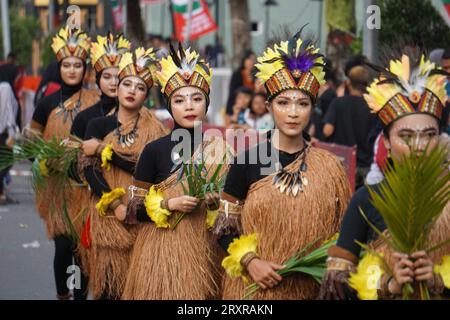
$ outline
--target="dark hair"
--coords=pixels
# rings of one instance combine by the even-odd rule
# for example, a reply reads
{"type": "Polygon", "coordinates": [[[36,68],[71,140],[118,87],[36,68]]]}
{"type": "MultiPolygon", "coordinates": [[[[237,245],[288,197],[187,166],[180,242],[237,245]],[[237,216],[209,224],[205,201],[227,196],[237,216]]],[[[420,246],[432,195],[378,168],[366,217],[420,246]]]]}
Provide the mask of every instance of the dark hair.
{"type": "Polygon", "coordinates": [[[235,93],[235,97],[240,93],[247,94],[253,96],[253,91],[250,89],[244,86],[240,86],[242,87],[239,87],[235,90],[234,95],[235,93]]]}
{"type": "Polygon", "coordinates": [[[265,93],[261,92],[256,92],[255,94],[254,92],[252,99],[250,103],[250,112],[253,114],[255,114],[252,107],[253,105],[253,101],[254,101],[256,97],[262,97],[264,100],[265,102],[267,99],[267,95],[265,93]]]}
{"type": "Polygon", "coordinates": [[[239,69],[243,69],[245,65],[245,61],[251,56],[256,54],[252,51],[246,51],[243,56],[241,60],[241,63],[239,69]]]}
{"type": "Polygon", "coordinates": [[[332,61],[330,59],[326,58],[324,58],[324,67],[323,69],[325,73],[325,80],[328,81],[333,82],[335,85],[337,82],[337,80],[334,72],[333,69],[332,61]]]}
{"type": "Polygon", "coordinates": [[[16,55],[14,52],[10,52],[7,56],[7,59],[16,59],[17,56],[16,55]]]}
{"type": "Polygon", "coordinates": [[[356,66],[363,65],[364,65],[366,60],[367,60],[365,56],[361,55],[355,55],[351,57],[350,57],[348,61],[346,63],[344,68],[344,72],[347,77],[349,76],[349,73],[352,68],[356,66]]]}
{"type": "Polygon", "coordinates": [[[450,47],[448,48],[446,48],[443,53],[442,58],[443,59],[450,59],[450,47]]]}

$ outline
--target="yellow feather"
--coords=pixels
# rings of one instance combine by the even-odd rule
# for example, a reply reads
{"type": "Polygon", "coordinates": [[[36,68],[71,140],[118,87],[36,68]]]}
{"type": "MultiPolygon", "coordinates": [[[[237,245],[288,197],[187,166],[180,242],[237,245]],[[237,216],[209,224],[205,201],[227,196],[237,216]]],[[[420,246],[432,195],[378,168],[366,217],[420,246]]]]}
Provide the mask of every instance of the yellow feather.
{"type": "MultiPolygon", "coordinates": [[[[255,66],[258,70],[256,77],[264,83],[268,80],[278,71],[284,67],[283,61],[279,60],[272,62],[265,62],[271,60],[275,58],[279,58],[280,56],[279,50],[285,53],[288,53],[288,41],[283,41],[278,44],[275,44],[273,49],[271,48],[267,48],[261,57],[258,57],[257,62],[258,62],[255,66]]],[[[309,70],[314,76],[320,84],[325,84],[325,72],[323,71],[323,67],[314,67],[309,70]]],[[[296,44],[297,53],[303,41],[303,40],[299,38],[296,44]]],[[[308,48],[309,49],[313,48],[312,53],[319,53],[319,48],[314,49],[314,45],[309,45],[308,48]]],[[[324,63],[323,57],[319,57],[313,63],[324,63]]]]}
{"type": "Polygon", "coordinates": [[[123,71],[128,65],[133,64],[133,57],[131,52],[127,52],[122,55],[122,56],[119,63],[119,73],[123,71]]]}
{"type": "MultiPolygon", "coordinates": [[[[173,59],[170,55],[161,59],[160,64],[161,67],[159,71],[156,72],[156,77],[161,87],[161,92],[165,93],[164,92],[167,83],[172,76],[178,72],[179,72],[179,68],[178,68],[173,60],[173,59]]],[[[197,64],[196,65],[193,70],[197,72],[206,80],[209,86],[211,84],[212,70],[208,64],[205,64],[209,71],[209,76],[202,67],[197,64]]],[[[193,51],[189,48],[185,50],[186,59],[188,63],[200,56],[196,51],[193,51]]]]}
{"type": "Polygon", "coordinates": [[[71,39],[72,38],[76,38],[78,36],[77,40],[76,45],[80,47],[89,53],[90,45],[90,40],[85,33],[83,35],[81,30],[77,30],[73,33],[71,38],[71,33],[70,29],[67,26],[60,29],[57,36],[53,37],[51,47],[56,55],[62,48],[66,46],[71,39]]]}

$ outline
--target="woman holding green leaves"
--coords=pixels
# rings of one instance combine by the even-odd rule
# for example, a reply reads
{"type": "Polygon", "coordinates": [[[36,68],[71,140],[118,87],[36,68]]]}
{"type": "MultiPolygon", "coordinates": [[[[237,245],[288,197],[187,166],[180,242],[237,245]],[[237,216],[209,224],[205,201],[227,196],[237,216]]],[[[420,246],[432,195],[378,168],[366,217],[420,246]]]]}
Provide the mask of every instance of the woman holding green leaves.
{"type": "Polygon", "coordinates": [[[391,299],[404,296],[405,289],[421,282],[431,296],[440,295],[450,284],[446,275],[450,266],[450,259],[444,257],[450,253],[450,246],[444,244],[434,251],[416,250],[407,254],[395,249],[401,247],[397,236],[398,232],[411,233],[400,218],[408,212],[413,212],[414,208],[405,206],[400,196],[396,196],[390,206],[384,208],[391,212],[397,211],[397,223],[391,224],[392,219],[386,220],[379,209],[378,203],[388,203],[387,193],[399,195],[402,189],[419,190],[414,194],[415,206],[425,203],[426,214],[417,215],[425,218],[435,209],[435,223],[428,233],[427,249],[446,241],[450,235],[450,205],[445,193],[448,188],[448,178],[441,162],[445,157],[445,150],[441,152],[441,158],[436,148],[439,143],[439,122],[446,99],[445,83],[446,73],[425,59],[423,55],[411,51],[403,54],[399,60],[392,59],[387,69],[370,65],[382,75],[371,84],[365,98],[372,111],[377,113],[384,126],[383,133],[394,173],[387,169],[385,181],[371,187],[364,186],[355,193],[347,209],[336,246],[330,248],[329,253],[327,273],[322,284],[320,298],[325,299],[346,299],[355,297],[355,291],[349,288],[355,288],[360,299],[391,299]],[[410,183],[411,179],[405,179],[395,186],[392,179],[401,175],[407,165],[420,162],[419,166],[431,163],[432,158],[438,160],[435,170],[424,176],[422,182],[410,183]],[[369,289],[361,276],[362,270],[378,264],[377,259],[384,266],[376,276],[376,285],[369,289]],[[361,246],[381,254],[369,254],[360,261],[361,246]],[[389,191],[383,184],[389,180],[389,191]],[[437,201],[435,195],[443,196],[437,201]],[[437,172],[436,179],[431,175],[437,172]],[[370,244],[369,248],[364,246],[370,244]]]}
{"type": "Polygon", "coordinates": [[[320,271],[313,276],[300,271],[287,275],[291,258],[299,251],[308,248],[306,254],[334,236],[337,231],[350,195],[350,187],[342,165],[335,156],[324,150],[314,147],[304,130],[309,121],[320,85],[324,82],[323,57],[310,39],[301,38],[301,29],[296,35],[267,49],[258,60],[256,77],[263,83],[268,94],[266,107],[273,117],[276,126],[266,139],[254,147],[238,155],[230,168],[222,194],[218,217],[213,230],[220,244],[229,254],[221,263],[227,273],[224,282],[222,298],[227,299],[241,299],[249,296],[243,277],[256,284],[261,290],[251,295],[252,299],[273,300],[292,300],[315,299],[319,292],[320,271]]]}

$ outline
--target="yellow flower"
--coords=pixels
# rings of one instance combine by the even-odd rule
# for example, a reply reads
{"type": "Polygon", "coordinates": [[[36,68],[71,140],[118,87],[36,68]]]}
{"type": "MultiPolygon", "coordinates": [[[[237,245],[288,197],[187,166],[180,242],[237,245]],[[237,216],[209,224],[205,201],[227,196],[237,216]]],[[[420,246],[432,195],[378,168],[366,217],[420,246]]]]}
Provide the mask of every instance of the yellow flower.
{"type": "Polygon", "coordinates": [[[384,272],[381,266],[382,265],[382,261],[380,257],[370,253],[368,253],[362,258],[357,267],[357,273],[350,273],[349,285],[358,292],[358,298],[362,300],[378,300],[377,290],[379,283],[381,277],[384,272]]]}
{"type": "Polygon", "coordinates": [[[157,228],[167,228],[170,226],[167,220],[171,213],[169,210],[161,208],[160,204],[162,200],[164,200],[163,196],[161,191],[156,189],[152,186],[145,197],[145,201],[144,202],[147,214],[155,224],[157,228]]]}
{"type": "Polygon", "coordinates": [[[256,252],[257,248],[257,234],[254,233],[249,235],[243,235],[238,238],[234,239],[227,249],[229,256],[223,259],[222,266],[231,277],[237,277],[242,276],[243,268],[240,262],[242,258],[246,253],[251,252],[256,252]]]}
{"type": "Polygon", "coordinates": [[[40,160],[39,161],[39,171],[41,175],[41,176],[46,177],[50,176],[49,175],[49,170],[46,164],[46,160],[44,159],[40,160]]]}
{"type": "Polygon", "coordinates": [[[443,281],[446,288],[450,289],[450,255],[447,255],[442,258],[442,263],[439,265],[435,265],[434,268],[434,272],[441,275],[443,281]]]}
{"type": "Polygon", "coordinates": [[[110,163],[109,163],[112,159],[113,152],[111,144],[107,144],[104,148],[101,153],[101,167],[107,169],[105,170],[109,170],[110,168],[110,163]]]}
{"type": "Polygon", "coordinates": [[[99,215],[104,216],[109,207],[109,206],[113,201],[122,197],[126,192],[124,188],[116,188],[110,192],[104,193],[103,194],[99,201],[97,202],[96,206],[97,212],[98,210],[99,215]]]}
{"type": "Polygon", "coordinates": [[[207,210],[206,223],[208,229],[209,229],[213,227],[216,219],[218,215],[218,210],[207,210]]]}

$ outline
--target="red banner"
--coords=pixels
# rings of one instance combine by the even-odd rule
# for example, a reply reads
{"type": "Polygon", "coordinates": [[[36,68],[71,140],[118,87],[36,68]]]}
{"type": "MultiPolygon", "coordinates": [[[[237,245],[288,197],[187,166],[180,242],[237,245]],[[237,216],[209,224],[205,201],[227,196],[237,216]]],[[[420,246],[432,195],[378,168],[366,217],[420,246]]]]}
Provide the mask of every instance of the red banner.
{"type": "Polygon", "coordinates": [[[175,37],[180,41],[184,41],[187,37],[190,40],[194,40],[206,34],[216,30],[217,26],[212,18],[207,5],[204,0],[171,0],[175,29],[175,37]],[[188,31],[189,29],[189,35],[186,37],[188,31]]]}
{"type": "Polygon", "coordinates": [[[112,0],[114,1],[111,1],[112,14],[114,23],[114,27],[117,32],[123,28],[123,11],[122,5],[116,0],[112,0]]]}

